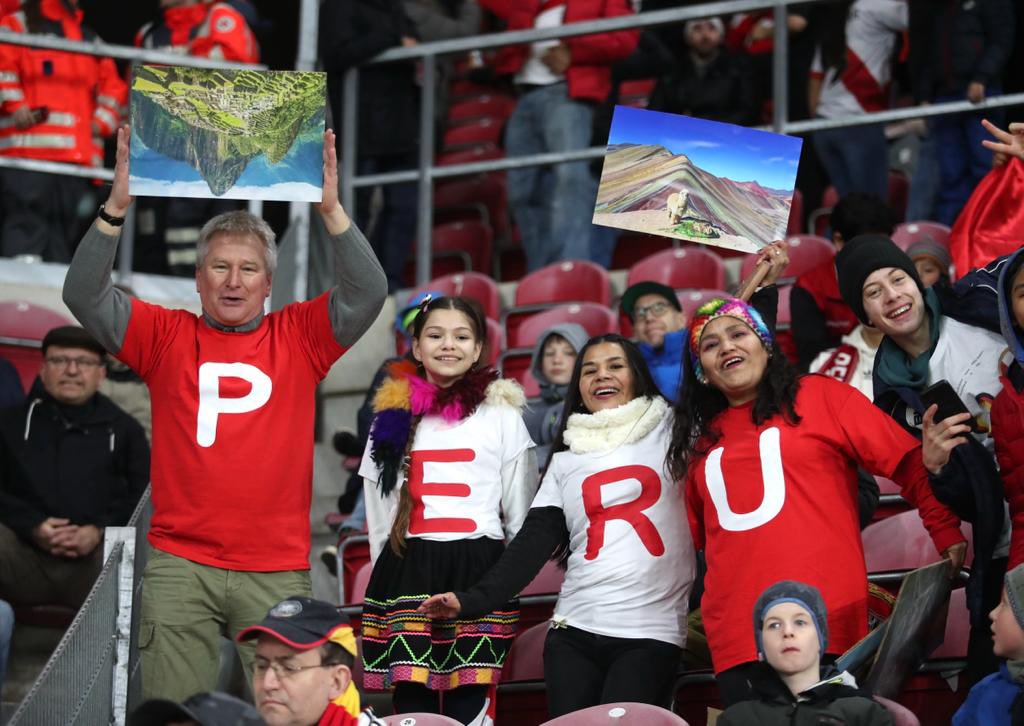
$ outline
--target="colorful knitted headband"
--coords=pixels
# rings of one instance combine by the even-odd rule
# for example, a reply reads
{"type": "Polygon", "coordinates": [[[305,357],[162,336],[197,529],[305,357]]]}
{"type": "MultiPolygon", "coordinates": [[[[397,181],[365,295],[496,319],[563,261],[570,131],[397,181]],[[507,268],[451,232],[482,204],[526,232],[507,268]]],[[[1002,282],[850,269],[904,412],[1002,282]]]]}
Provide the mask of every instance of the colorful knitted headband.
{"type": "Polygon", "coordinates": [[[690,343],[689,347],[691,362],[698,380],[704,383],[706,379],[699,359],[699,344],[705,328],[711,321],[724,316],[733,317],[743,322],[754,331],[766,349],[771,352],[773,344],[773,335],[756,309],[737,298],[715,298],[698,308],[690,322],[690,343]]]}

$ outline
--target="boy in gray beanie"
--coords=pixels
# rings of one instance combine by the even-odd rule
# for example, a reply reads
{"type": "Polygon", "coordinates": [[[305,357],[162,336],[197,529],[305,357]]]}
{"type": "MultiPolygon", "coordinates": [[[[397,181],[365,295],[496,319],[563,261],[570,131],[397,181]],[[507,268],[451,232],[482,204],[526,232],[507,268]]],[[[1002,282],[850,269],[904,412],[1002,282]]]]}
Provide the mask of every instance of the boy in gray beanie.
{"type": "Polygon", "coordinates": [[[1001,601],[989,615],[993,637],[995,655],[1006,660],[1001,663],[998,671],[984,678],[972,688],[966,701],[953,717],[953,726],[996,726],[1024,724],[1024,641],[1024,565],[1018,565],[1005,575],[1001,601]]]}
{"type": "Polygon", "coordinates": [[[838,673],[832,665],[822,666],[820,659],[828,643],[827,609],[817,587],[796,581],[780,581],[767,588],[759,597],[754,608],[754,635],[761,667],[751,679],[750,686],[757,699],[737,703],[727,709],[718,719],[719,726],[774,725],[834,723],[862,724],[866,726],[892,725],[891,717],[885,709],[856,687],[856,682],[848,672],[838,673]]]}

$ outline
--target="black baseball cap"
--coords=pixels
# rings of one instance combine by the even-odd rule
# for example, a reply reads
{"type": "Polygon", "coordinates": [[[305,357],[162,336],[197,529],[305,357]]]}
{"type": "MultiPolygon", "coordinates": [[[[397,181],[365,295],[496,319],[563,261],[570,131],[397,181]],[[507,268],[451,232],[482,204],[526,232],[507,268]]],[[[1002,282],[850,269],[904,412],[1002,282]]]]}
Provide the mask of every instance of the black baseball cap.
{"type": "Polygon", "coordinates": [[[203,726],[265,726],[265,723],[253,706],[229,694],[218,692],[203,692],[190,697],[181,704],[165,699],[151,699],[140,705],[127,720],[127,726],[158,726],[191,720],[203,726]]]}
{"type": "Polygon", "coordinates": [[[240,641],[256,638],[265,633],[274,636],[283,643],[299,650],[310,650],[327,642],[337,629],[350,626],[347,619],[334,605],[320,600],[298,596],[291,596],[272,607],[262,621],[241,631],[236,639],[240,641]]]}
{"type": "Polygon", "coordinates": [[[678,311],[683,310],[674,290],[670,287],[654,281],[642,281],[628,287],[623,294],[620,303],[620,309],[632,320],[634,316],[633,312],[636,302],[640,297],[651,294],[661,296],[673,307],[678,311]]]}

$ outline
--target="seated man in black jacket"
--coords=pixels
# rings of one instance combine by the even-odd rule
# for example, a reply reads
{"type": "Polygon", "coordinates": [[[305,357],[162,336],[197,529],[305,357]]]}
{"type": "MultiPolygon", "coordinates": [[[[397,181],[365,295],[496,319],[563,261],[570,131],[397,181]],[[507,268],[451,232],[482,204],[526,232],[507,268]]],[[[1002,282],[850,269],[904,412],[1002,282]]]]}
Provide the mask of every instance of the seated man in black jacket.
{"type": "Polygon", "coordinates": [[[648,107],[654,110],[743,125],[753,124],[757,119],[758,112],[752,73],[745,57],[733,54],[724,47],[724,25],[719,17],[686,21],[682,34],[685,46],[673,68],[659,78],[650,99],[648,107]]]}
{"type": "Polygon", "coordinates": [[[53,329],[43,339],[42,350],[44,362],[26,403],[0,410],[0,597],[16,604],[58,603],[77,608],[87,595],[102,564],[103,527],[125,525],[149,480],[149,448],[142,426],[96,390],[105,376],[104,349],[82,327],[66,326],[53,329]]]}

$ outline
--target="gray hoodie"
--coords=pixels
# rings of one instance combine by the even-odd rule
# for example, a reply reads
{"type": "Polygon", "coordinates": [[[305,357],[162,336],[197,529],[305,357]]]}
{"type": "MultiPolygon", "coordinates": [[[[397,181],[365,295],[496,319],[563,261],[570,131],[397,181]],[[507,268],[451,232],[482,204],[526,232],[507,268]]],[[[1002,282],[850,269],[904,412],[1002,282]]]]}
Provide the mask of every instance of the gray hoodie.
{"type": "Polygon", "coordinates": [[[533,440],[537,446],[536,451],[538,464],[542,469],[547,460],[550,447],[557,432],[563,409],[563,403],[567,389],[567,385],[556,385],[547,380],[542,371],[542,358],[544,345],[552,335],[560,335],[579,353],[589,337],[584,328],[574,323],[562,323],[547,329],[538,337],[534,350],[531,363],[531,373],[540,385],[541,400],[532,403],[524,413],[524,421],[533,440]]]}

